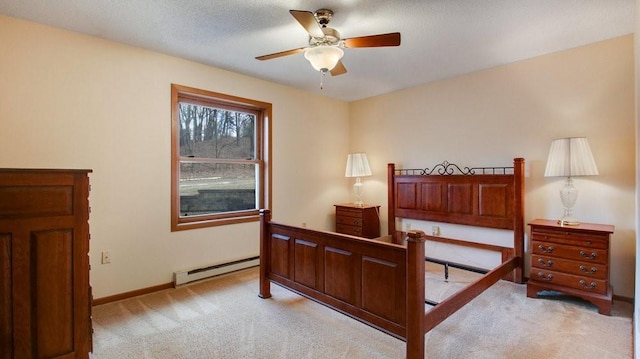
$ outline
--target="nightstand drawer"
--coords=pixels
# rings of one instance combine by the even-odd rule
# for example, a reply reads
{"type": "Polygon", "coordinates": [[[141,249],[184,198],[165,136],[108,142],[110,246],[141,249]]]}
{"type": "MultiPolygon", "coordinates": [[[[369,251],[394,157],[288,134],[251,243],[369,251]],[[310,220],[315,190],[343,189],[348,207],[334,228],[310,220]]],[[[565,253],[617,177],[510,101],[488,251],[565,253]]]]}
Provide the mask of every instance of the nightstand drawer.
{"type": "Polygon", "coordinates": [[[565,244],[588,248],[608,249],[608,235],[587,234],[581,233],[573,233],[569,231],[536,229],[537,230],[532,231],[532,240],[565,244]]]}
{"type": "Polygon", "coordinates": [[[338,215],[336,218],[336,222],[338,225],[345,224],[343,225],[358,226],[362,226],[363,221],[361,217],[347,217],[338,215]]]}
{"type": "Polygon", "coordinates": [[[537,269],[563,272],[564,273],[605,280],[608,280],[608,267],[605,265],[567,260],[554,257],[535,255],[534,253],[531,257],[532,272],[537,269]]]}
{"type": "Polygon", "coordinates": [[[338,207],[340,208],[336,208],[336,216],[339,217],[345,217],[360,218],[360,220],[363,216],[363,211],[360,209],[349,209],[338,207]]]}
{"type": "Polygon", "coordinates": [[[530,280],[567,287],[591,293],[603,294],[607,294],[608,288],[608,281],[592,278],[567,274],[558,272],[536,269],[532,268],[530,280]]]}
{"type": "Polygon", "coordinates": [[[542,242],[533,240],[532,243],[532,254],[536,254],[580,261],[587,263],[593,263],[608,264],[608,251],[604,249],[585,248],[581,247],[571,246],[554,243],[542,242]]]}
{"type": "Polygon", "coordinates": [[[353,226],[341,224],[337,224],[336,227],[336,232],[346,234],[357,236],[362,236],[362,227],[358,226],[353,226]]]}

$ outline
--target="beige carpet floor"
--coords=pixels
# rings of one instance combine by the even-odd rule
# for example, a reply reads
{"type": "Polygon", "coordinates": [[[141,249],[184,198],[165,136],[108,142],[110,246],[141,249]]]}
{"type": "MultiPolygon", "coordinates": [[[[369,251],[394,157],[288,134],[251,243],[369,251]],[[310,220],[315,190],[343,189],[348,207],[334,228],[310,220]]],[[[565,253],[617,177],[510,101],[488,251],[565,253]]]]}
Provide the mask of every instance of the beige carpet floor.
{"type": "MultiPolygon", "coordinates": [[[[280,287],[272,284],[272,298],[264,300],[258,297],[258,269],[254,268],[177,288],[93,307],[94,346],[93,359],[122,358],[293,358],[405,358],[404,342],[280,287]]],[[[632,358],[632,304],[614,301],[612,316],[599,315],[595,307],[586,302],[561,295],[550,294],[547,299],[527,299],[525,286],[502,281],[489,289],[426,335],[426,357],[432,359],[474,358],[582,358],[607,359],[632,358]]],[[[451,269],[448,283],[444,281],[441,266],[428,264],[426,297],[440,301],[477,277],[474,273],[451,269]]]]}

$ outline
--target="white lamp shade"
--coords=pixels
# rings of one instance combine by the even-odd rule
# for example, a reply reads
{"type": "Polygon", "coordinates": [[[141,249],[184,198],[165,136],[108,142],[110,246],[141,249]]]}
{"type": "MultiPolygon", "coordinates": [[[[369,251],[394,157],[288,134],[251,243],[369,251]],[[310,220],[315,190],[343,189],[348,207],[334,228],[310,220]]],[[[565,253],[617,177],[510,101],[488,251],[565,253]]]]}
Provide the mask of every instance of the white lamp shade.
{"type": "Polygon", "coordinates": [[[354,153],[348,155],[346,168],[345,173],[345,177],[358,177],[371,176],[372,174],[367,157],[365,153],[354,153]]]}
{"type": "Polygon", "coordinates": [[[316,46],[310,48],[306,50],[304,56],[311,64],[315,70],[324,72],[332,70],[340,60],[344,54],[343,50],[338,47],[334,46],[316,46]]]}
{"type": "Polygon", "coordinates": [[[587,139],[583,137],[578,137],[574,138],[563,138],[552,141],[546,166],[545,173],[545,177],[552,177],[556,176],[565,177],[583,176],[590,175],[598,175],[599,173],[588,143],[587,139]]]}

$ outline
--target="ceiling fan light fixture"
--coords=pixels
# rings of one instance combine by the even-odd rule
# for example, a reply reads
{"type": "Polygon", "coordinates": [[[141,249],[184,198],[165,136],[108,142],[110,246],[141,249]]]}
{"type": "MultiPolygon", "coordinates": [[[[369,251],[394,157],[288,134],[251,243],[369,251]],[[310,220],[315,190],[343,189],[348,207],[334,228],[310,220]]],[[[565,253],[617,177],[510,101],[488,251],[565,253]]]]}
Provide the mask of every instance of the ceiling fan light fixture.
{"type": "Polygon", "coordinates": [[[318,71],[324,72],[331,71],[336,65],[340,61],[344,54],[343,50],[338,47],[334,46],[315,46],[306,50],[304,55],[306,59],[310,62],[313,68],[318,71]]]}

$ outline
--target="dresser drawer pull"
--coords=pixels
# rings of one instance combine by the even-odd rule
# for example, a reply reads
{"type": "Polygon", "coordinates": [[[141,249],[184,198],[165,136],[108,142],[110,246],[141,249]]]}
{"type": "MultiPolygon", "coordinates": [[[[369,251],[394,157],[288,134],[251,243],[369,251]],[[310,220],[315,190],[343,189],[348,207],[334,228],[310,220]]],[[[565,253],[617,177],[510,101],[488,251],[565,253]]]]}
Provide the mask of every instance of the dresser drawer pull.
{"type": "Polygon", "coordinates": [[[549,274],[545,276],[544,273],[540,272],[538,272],[538,275],[539,279],[547,281],[551,281],[553,279],[553,275],[551,274],[549,274]]]}
{"type": "Polygon", "coordinates": [[[543,266],[547,267],[551,267],[553,265],[553,261],[551,260],[549,260],[545,262],[543,259],[539,258],[537,262],[543,266]]]}
{"type": "Polygon", "coordinates": [[[597,272],[597,268],[593,267],[589,270],[583,265],[582,265],[579,267],[581,271],[587,274],[595,274],[597,272]]]}
{"type": "Polygon", "coordinates": [[[542,251],[547,253],[551,253],[553,252],[553,248],[552,246],[546,247],[542,245],[538,245],[538,248],[542,251]]]}
{"type": "Polygon", "coordinates": [[[597,258],[598,254],[594,252],[593,252],[589,255],[584,251],[580,251],[579,254],[585,258],[589,259],[593,259],[597,258]]]}
{"type": "Polygon", "coordinates": [[[593,289],[597,287],[597,284],[595,282],[591,282],[588,286],[587,283],[585,280],[580,280],[579,283],[582,287],[589,289],[593,289]]]}

